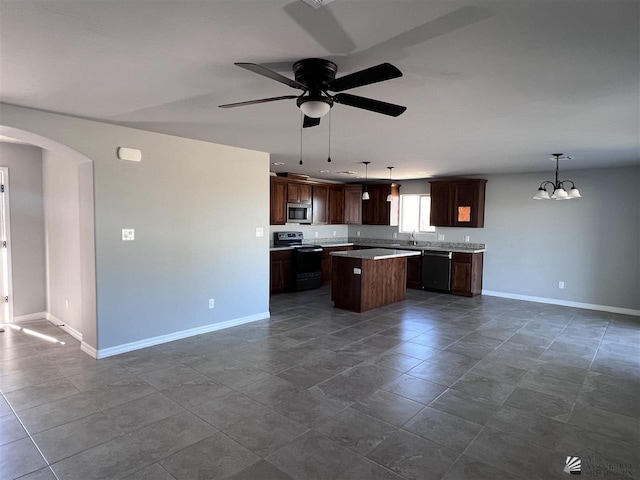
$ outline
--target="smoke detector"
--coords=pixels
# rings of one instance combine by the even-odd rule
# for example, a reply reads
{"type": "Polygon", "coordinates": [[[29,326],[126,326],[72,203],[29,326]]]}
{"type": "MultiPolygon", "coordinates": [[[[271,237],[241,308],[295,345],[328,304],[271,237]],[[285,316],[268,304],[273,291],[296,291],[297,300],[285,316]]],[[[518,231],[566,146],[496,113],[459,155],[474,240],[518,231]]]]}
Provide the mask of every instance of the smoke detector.
{"type": "Polygon", "coordinates": [[[302,0],[303,2],[312,7],[316,9],[324,6],[334,1],[335,0],[302,0]]]}

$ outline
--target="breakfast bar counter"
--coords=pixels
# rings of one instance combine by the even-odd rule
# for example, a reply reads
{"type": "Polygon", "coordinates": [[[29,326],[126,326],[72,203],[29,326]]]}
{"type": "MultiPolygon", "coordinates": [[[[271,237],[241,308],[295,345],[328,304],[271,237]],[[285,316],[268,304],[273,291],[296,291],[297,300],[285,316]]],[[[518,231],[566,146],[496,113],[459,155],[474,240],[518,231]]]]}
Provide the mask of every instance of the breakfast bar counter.
{"type": "Polygon", "coordinates": [[[335,307],[356,312],[363,312],[406,299],[406,281],[407,257],[421,255],[420,251],[378,248],[371,249],[331,252],[332,260],[332,288],[331,296],[335,307]]]}

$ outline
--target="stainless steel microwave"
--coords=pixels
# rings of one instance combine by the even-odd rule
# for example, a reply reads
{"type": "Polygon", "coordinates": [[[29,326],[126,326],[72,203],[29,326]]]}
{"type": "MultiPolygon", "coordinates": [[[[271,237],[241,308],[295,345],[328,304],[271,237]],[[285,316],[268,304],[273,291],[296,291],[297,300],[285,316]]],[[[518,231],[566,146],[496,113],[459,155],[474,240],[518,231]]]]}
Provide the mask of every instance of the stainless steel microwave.
{"type": "Polygon", "coordinates": [[[286,223],[307,224],[312,224],[312,206],[309,204],[298,204],[288,203],[286,208],[287,216],[286,223]]]}

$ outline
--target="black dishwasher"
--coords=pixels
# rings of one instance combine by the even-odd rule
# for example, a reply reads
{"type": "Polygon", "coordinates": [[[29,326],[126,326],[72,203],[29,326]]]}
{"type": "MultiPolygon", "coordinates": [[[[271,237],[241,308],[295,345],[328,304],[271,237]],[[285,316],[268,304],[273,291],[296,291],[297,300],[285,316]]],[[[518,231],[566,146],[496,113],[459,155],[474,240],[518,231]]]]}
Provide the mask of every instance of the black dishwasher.
{"type": "Polygon", "coordinates": [[[424,250],[422,258],[422,289],[427,290],[446,292],[451,292],[451,265],[452,253],[444,251],[434,251],[424,250]]]}

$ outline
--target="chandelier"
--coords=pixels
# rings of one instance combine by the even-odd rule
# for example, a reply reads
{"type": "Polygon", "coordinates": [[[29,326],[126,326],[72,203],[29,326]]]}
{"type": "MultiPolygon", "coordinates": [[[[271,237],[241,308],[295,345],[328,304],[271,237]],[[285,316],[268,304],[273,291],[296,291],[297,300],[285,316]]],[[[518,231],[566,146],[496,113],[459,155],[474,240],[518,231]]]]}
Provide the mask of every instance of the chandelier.
{"type": "Polygon", "coordinates": [[[572,157],[566,156],[562,153],[554,153],[550,159],[556,161],[555,182],[551,181],[543,181],[533,199],[538,200],[546,200],[550,199],[559,200],[567,200],[581,197],[579,191],[575,186],[574,182],[570,180],[565,180],[559,181],[558,171],[559,159],[568,160],[572,159],[572,157]],[[572,185],[568,193],[564,186],[565,183],[569,183],[572,185]],[[551,196],[547,190],[547,186],[550,186],[552,191],[551,196]]]}

